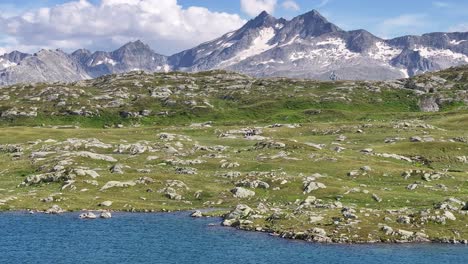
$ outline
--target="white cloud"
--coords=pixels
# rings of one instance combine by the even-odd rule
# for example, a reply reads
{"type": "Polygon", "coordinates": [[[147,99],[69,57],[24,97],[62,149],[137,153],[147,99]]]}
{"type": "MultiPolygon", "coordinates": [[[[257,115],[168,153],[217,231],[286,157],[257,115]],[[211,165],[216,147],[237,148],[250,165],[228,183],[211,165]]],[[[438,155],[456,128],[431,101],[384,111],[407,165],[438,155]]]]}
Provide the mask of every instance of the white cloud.
{"type": "Polygon", "coordinates": [[[325,6],[330,2],[332,1],[330,0],[321,0],[321,1],[317,6],[317,8],[320,8],[325,6]]]}
{"type": "Polygon", "coordinates": [[[449,30],[451,32],[468,32],[468,21],[467,23],[463,23],[450,27],[449,30]]]}
{"type": "Polygon", "coordinates": [[[450,6],[450,3],[441,1],[435,1],[433,3],[432,1],[432,5],[435,7],[440,8],[445,8],[450,6]]]}
{"type": "Polygon", "coordinates": [[[7,50],[3,48],[0,47],[0,56],[8,52],[7,51],[7,50]]]}
{"type": "Polygon", "coordinates": [[[299,5],[294,1],[292,0],[287,0],[282,3],[282,7],[285,9],[295,11],[299,11],[300,9],[299,5]]]}
{"type": "Polygon", "coordinates": [[[419,32],[426,27],[430,26],[431,22],[428,20],[428,16],[425,14],[404,14],[399,16],[391,18],[385,19],[384,21],[377,25],[378,33],[383,37],[388,37],[400,35],[405,34],[415,34],[419,32]]]}
{"type": "Polygon", "coordinates": [[[139,39],[147,43],[157,52],[169,54],[217,37],[229,31],[241,27],[245,22],[239,15],[220,12],[214,12],[202,7],[194,7],[183,8],[174,0],[102,0],[97,5],[85,0],[76,0],[52,7],[34,9],[12,17],[0,18],[0,35],[7,35],[7,40],[1,40],[4,44],[6,41],[9,50],[22,48],[26,51],[31,52],[38,47],[51,48],[61,48],[69,50],[85,47],[92,49],[108,49],[117,47],[128,41],[139,39]]]}
{"type": "Polygon", "coordinates": [[[406,14],[396,17],[387,19],[382,22],[382,26],[395,27],[417,26],[424,24],[424,20],[427,16],[424,14],[406,14]]]}
{"type": "Polygon", "coordinates": [[[241,6],[241,10],[250,16],[256,16],[263,11],[267,11],[268,13],[273,14],[277,4],[277,0],[241,0],[240,2],[241,6]]]}

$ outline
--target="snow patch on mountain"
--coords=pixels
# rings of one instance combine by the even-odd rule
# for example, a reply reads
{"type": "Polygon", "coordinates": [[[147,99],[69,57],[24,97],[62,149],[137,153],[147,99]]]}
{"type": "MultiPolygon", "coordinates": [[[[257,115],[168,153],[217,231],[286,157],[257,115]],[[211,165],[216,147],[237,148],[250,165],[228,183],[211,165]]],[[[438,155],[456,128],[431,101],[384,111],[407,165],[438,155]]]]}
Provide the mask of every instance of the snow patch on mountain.
{"type": "Polygon", "coordinates": [[[295,61],[303,59],[316,60],[323,59],[327,59],[330,61],[334,61],[339,59],[348,60],[360,55],[351,51],[347,48],[344,40],[339,38],[330,38],[316,43],[313,49],[305,51],[292,52],[289,57],[290,61],[295,61]]]}
{"type": "Polygon", "coordinates": [[[399,69],[403,74],[404,78],[409,78],[410,76],[407,69],[399,69]]]}
{"type": "Polygon", "coordinates": [[[330,38],[323,41],[317,42],[316,45],[320,46],[327,45],[344,46],[342,45],[346,46],[345,42],[340,38],[330,38]]]}
{"type": "Polygon", "coordinates": [[[277,23],[275,26],[276,30],[277,28],[278,30],[283,28],[284,26],[285,25],[281,23],[277,23]]]}
{"type": "Polygon", "coordinates": [[[455,45],[459,45],[464,42],[466,42],[466,40],[452,40],[451,39],[450,44],[455,45]]]}
{"type": "Polygon", "coordinates": [[[5,69],[11,67],[18,65],[17,64],[8,60],[1,58],[0,59],[0,69],[5,69]]]}
{"type": "Polygon", "coordinates": [[[220,47],[224,49],[227,48],[232,47],[230,46],[234,45],[234,42],[226,42],[224,43],[220,46],[220,47]]]}
{"type": "Polygon", "coordinates": [[[258,37],[253,40],[249,48],[243,50],[238,53],[232,58],[226,61],[221,64],[222,67],[230,66],[246,59],[262,53],[277,46],[277,44],[269,44],[270,40],[275,37],[275,30],[270,27],[269,28],[265,28],[259,31],[258,37]]]}
{"type": "Polygon", "coordinates": [[[454,60],[463,61],[468,63],[468,56],[465,55],[461,53],[457,53],[452,51],[453,50],[445,49],[439,49],[422,46],[419,46],[415,47],[414,51],[418,51],[421,56],[428,59],[440,57],[454,59],[454,60]]]}
{"type": "Polygon", "coordinates": [[[369,57],[373,58],[373,59],[387,62],[399,55],[402,51],[403,50],[393,47],[392,47],[387,44],[383,42],[380,41],[375,43],[376,49],[377,50],[372,50],[368,53],[369,57]]]}
{"type": "Polygon", "coordinates": [[[171,71],[171,69],[170,65],[166,64],[162,66],[157,66],[156,69],[156,71],[161,71],[166,73],[170,71],[171,71]]]}
{"type": "MultiPolygon", "coordinates": [[[[104,58],[104,59],[99,61],[95,63],[95,66],[103,64],[108,64],[114,66],[117,64],[113,59],[108,58],[104,58]]],[[[154,61],[154,58],[153,59],[154,61]]]]}
{"type": "Polygon", "coordinates": [[[282,47],[290,45],[295,43],[296,41],[297,43],[300,39],[300,35],[296,35],[292,38],[291,39],[291,40],[286,43],[279,45],[279,47],[282,47]]]}
{"type": "Polygon", "coordinates": [[[256,62],[252,62],[251,65],[259,65],[276,64],[284,64],[284,61],[280,60],[277,60],[271,59],[267,61],[256,62]]]}

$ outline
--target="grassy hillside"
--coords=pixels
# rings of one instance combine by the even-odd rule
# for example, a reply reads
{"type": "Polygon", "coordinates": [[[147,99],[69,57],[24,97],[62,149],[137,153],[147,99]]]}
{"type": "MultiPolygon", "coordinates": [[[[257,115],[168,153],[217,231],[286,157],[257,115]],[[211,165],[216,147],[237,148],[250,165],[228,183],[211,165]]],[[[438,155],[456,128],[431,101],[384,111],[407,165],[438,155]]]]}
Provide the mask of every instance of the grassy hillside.
{"type": "Polygon", "coordinates": [[[381,82],[322,82],[282,79],[254,79],[237,74],[218,71],[193,74],[180,73],[158,74],[130,73],[70,84],[51,84],[19,85],[0,88],[0,208],[4,210],[49,210],[54,204],[67,211],[87,210],[157,211],[214,208],[213,215],[222,215],[233,210],[223,224],[245,229],[278,233],[285,237],[325,242],[425,241],[463,241],[468,238],[466,210],[462,210],[468,200],[468,79],[468,67],[461,67],[404,80],[381,82]],[[98,206],[104,201],[113,201],[110,207],[98,206]]]}

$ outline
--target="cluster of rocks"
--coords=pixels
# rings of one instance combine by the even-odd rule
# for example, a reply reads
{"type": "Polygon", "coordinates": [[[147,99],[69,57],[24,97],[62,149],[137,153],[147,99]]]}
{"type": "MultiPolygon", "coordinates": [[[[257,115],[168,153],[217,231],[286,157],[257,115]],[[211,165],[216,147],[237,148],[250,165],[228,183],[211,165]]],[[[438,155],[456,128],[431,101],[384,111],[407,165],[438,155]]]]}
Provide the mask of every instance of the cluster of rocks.
{"type": "Polygon", "coordinates": [[[405,179],[415,178],[419,178],[423,180],[428,182],[432,181],[439,180],[443,177],[447,177],[448,176],[444,173],[434,172],[430,172],[422,170],[407,170],[409,171],[405,171],[402,175],[405,179]]]}
{"type": "MultiPolygon", "coordinates": [[[[80,219],[95,219],[98,217],[93,212],[89,211],[87,212],[81,213],[79,216],[80,219]]],[[[104,219],[108,219],[112,218],[112,216],[111,212],[107,211],[102,211],[99,216],[99,217],[104,219]]]]}
{"type": "Polygon", "coordinates": [[[323,176],[317,173],[311,176],[307,177],[303,180],[303,192],[304,194],[308,194],[312,192],[313,191],[321,189],[326,189],[326,185],[322,183],[315,181],[318,179],[322,177],[324,177],[323,176]]]}

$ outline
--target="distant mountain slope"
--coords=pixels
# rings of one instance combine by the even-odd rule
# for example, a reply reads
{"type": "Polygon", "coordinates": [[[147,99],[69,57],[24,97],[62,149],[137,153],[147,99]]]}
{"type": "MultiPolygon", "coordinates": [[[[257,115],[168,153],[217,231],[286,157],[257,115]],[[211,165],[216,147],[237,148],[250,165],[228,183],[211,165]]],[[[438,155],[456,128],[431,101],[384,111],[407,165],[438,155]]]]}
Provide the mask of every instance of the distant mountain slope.
{"type": "Polygon", "coordinates": [[[365,30],[346,31],[331,23],[318,12],[314,10],[289,20],[276,18],[264,12],[248,22],[241,28],[193,48],[168,57],[156,53],[147,45],[139,41],[131,42],[112,52],[93,52],[81,49],[69,54],[59,51],[42,51],[34,55],[14,52],[0,56],[0,86],[20,82],[69,81],[93,78],[108,74],[142,70],[147,72],[180,71],[193,72],[216,69],[223,69],[235,71],[259,77],[289,77],[319,79],[382,80],[404,78],[430,71],[435,71],[458,65],[468,64],[468,32],[444,33],[432,33],[419,36],[405,36],[387,40],[377,37],[365,30]]]}
{"type": "Polygon", "coordinates": [[[440,70],[449,67],[468,63],[468,33],[433,33],[420,36],[407,36],[389,40],[379,38],[364,30],[345,31],[325,19],[321,14],[314,10],[288,21],[281,19],[277,19],[264,12],[237,31],[232,32],[220,38],[170,57],[169,60],[175,70],[197,71],[218,68],[233,70],[255,76],[279,76],[324,79],[328,79],[332,76],[336,76],[341,79],[358,79],[381,80],[407,77],[428,71],[440,70]]]}
{"type": "Polygon", "coordinates": [[[142,70],[150,72],[163,71],[169,71],[169,67],[167,64],[167,58],[164,56],[156,53],[147,45],[139,41],[135,41],[126,44],[117,50],[112,52],[103,52],[101,51],[93,53],[86,50],[78,50],[71,55],[82,64],[86,69],[90,76],[97,77],[108,74],[116,73],[120,73],[138,70],[142,70]]]}
{"type": "Polygon", "coordinates": [[[0,85],[5,85],[19,83],[32,83],[41,82],[62,81],[66,82],[91,78],[86,71],[86,69],[69,55],[59,50],[42,50],[37,53],[32,55],[16,54],[19,56],[12,56],[10,52],[4,59],[7,57],[13,57],[5,64],[12,63],[0,71],[0,85]]]}

